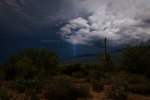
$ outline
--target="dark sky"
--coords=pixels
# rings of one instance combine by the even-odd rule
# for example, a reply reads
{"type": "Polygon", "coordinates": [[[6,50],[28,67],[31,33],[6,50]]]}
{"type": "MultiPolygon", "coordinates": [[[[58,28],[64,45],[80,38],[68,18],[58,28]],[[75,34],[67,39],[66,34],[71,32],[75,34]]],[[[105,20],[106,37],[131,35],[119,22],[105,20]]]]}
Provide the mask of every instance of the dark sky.
{"type": "Polygon", "coordinates": [[[73,56],[73,44],[76,44],[76,51],[77,55],[89,53],[97,53],[102,46],[103,48],[102,42],[105,36],[107,37],[110,45],[112,48],[117,47],[123,46],[124,44],[129,43],[136,44],[140,42],[149,40],[150,36],[150,1],[148,0],[87,0],[0,0],[0,43],[1,47],[0,52],[0,59],[6,59],[10,54],[19,50],[23,50],[23,48],[37,48],[46,47],[53,51],[57,51],[59,55],[62,59],[68,58],[73,56]]]}
{"type": "MultiPolygon", "coordinates": [[[[79,14],[81,13],[79,10],[77,11],[73,1],[67,0],[16,0],[0,0],[0,43],[1,47],[0,52],[0,60],[4,60],[5,59],[11,54],[19,50],[23,50],[25,48],[38,48],[38,49],[44,46],[45,47],[50,48],[51,51],[57,51],[59,55],[62,59],[68,58],[73,56],[73,45],[70,43],[65,42],[61,37],[59,33],[60,27],[69,20],[80,16],[86,17],[86,14],[79,14]]],[[[86,53],[92,53],[96,51],[94,46],[92,49],[89,49],[89,46],[82,46],[78,45],[77,47],[76,45],[76,51],[77,55],[78,55],[86,53]]]]}

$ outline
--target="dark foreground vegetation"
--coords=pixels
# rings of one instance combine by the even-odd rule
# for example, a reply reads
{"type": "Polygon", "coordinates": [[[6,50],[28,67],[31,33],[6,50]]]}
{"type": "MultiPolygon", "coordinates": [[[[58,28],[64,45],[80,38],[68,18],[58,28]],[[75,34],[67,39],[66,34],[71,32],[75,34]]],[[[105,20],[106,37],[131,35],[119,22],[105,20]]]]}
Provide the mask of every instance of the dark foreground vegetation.
{"type": "Polygon", "coordinates": [[[117,64],[113,62],[113,59],[111,59],[111,54],[107,53],[107,48],[105,43],[105,50],[103,54],[100,54],[100,59],[102,63],[96,64],[82,64],[78,63],[74,64],[61,64],[57,55],[55,52],[50,52],[48,49],[42,48],[39,50],[29,48],[11,55],[6,63],[0,69],[0,100],[82,100],[86,99],[95,100],[150,100],[150,46],[145,44],[134,46],[128,45],[125,50],[120,56],[120,60],[117,64]],[[144,97],[148,98],[142,99],[132,97],[132,94],[141,95],[144,97]],[[94,99],[93,92],[98,93],[100,98],[94,99]],[[102,95],[99,93],[104,93],[102,95]]]}

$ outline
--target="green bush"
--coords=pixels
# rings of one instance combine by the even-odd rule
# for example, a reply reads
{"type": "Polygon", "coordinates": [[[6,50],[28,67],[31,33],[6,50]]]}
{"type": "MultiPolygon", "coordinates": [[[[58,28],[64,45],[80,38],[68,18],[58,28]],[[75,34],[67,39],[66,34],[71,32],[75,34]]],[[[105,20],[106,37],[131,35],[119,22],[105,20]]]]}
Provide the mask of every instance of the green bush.
{"type": "Polygon", "coordinates": [[[38,69],[35,67],[31,60],[32,59],[26,58],[24,58],[20,61],[16,62],[16,64],[14,65],[16,65],[18,69],[17,70],[19,71],[16,76],[16,79],[26,79],[24,80],[34,79],[35,75],[36,77],[37,71],[38,69]]]}
{"type": "Polygon", "coordinates": [[[34,65],[31,60],[31,59],[25,57],[23,58],[19,61],[18,61],[14,63],[16,64],[12,65],[9,64],[4,67],[4,71],[6,79],[12,80],[17,79],[33,79],[36,75],[38,71],[38,70],[34,65]]]}
{"type": "Polygon", "coordinates": [[[102,91],[104,87],[104,82],[103,81],[93,80],[91,83],[93,89],[97,91],[102,91]]]}
{"type": "Polygon", "coordinates": [[[131,92],[139,94],[149,94],[150,92],[150,81],[145,77],[147,76],[141,75],[133,74],[135,75],[130,75],[129,80],[128,90],[131,92]]]}
{"type": "Polygon", "coordinates": [[[0,68],[0,81],[4,79],[3,67],[1,65],[0,68]]]}
{"type": "Polygon", "coordinates": [[[89,80],[91,84],[93,89],[99,91],[103,90],[104,85],[109,84],[110,84],[111,77],[110,73],[106,72],[105,71],[102,65],[95,65],[93,69],[91,69],[89,76],[89,80]]]}
{"type": "Polygon", "coordinates": [[[140,94],[146,94],[146,95],[150,94],[150,83],[146,83],[148,84],[133,84],[128,86],[129,91],[133,93],[140,94]]]}
{"type": "Polygon", "coordinates": [[[124,87],[122,86],[121,86],[117,88],[110,88],[105,90],[105,93],[107,97],[112,99],[115,100],[127,100],[127,92],[126,92],[124,87]]]}
{"type": "Polygon", "coordinates": [[[17,66],[11,65],[7,65],[5,66],[3,72],[4,70],[4,76],[6,80],[12,80],[16,78],[18,71],[18,70],[17,66]]]}
{"type": "Polygon", "coordinates": [[[27,88],[28,90],[27,86],[20,81],[12,81],[10,85],[10,89],[11,88],[18,91],[18,92],[23,93],[27,88]]]}
{"type": "MultiPolygon", "coordinates": [[[[104,76],[104,71],[99,68],[94,68],[96,69],[91,69],[90,73],[89,74],[89,78],[92,80],[101,80],[104,76]]],[[[100,67],[101,67],[101,66],[100,65],[100,67]]]]}
{"type": "Polygon", "coordinates": [[[144,76],[148,76],[146,77],[150,79],[150,66],[148,67],[147,67],[144,74],[146,75],[144,76]]]}
{"type": "Polygon", "coordinates": [[[137,84],[145,84],[149,82],[149,80],[145,77],[147,76],[142,75],[134,74],[132,75],[128,75],[130,76],[129,79],[128,83],[130,84],[134,84],[132,85],[137,84]]]}
{"type": "Polygon", "coordinates": [[[80,63],[75,63],[77,64],[72,64],[64,66],[63,71],[62,69],[62,74],[72,75],[72,73],[77,72],[81,72],[83,68],[82,67],[80,63]]]}
{"type": "Polygon", "coordinates": [[[78,78],[83,78],[83,73],[81,72],[74,72],[73,71],[72,76],[78,78]]]}
{"type": "Polygon", "coordinates": [[[76,87],[74,83],[73,84],[73,80],[69,77],[65,76],[60,76],[62,77],[59,77],[51,81],[50,82],[48,89],[48,93],[46,94],[46,98],[49,100],[77,100],[77,98],[81,97],[85,98],[83,97],[87,98],[89,96],[88,92],[89,94],[88,90],[89,92],[88,88],[84,87],[85,86],[76,87]]]}
{"type": "Polygon", "coordinates": [[[31,95],[30,100],[40,100],[40,99],[37,95],[33,94],[35,95],[31,95]]]}
{"type": "Polygon", "coordinates": [[[112,99],[115,100],[126,100],[127,98],[127,85],[128,85],[126,81],[118,77],[114,77],[116,78],[112,78],[112,82],[110,87],[109,88],[105,90],[105,93],[107,97],[112,99]]]}
{"type": "MultiPolygon", "coordinates": [[[[111,76],[110,75],[111,74],[111,71],[108,71],[108,70],[106,71],[107,68],[104,67],[109,67],[104,65],[104,64],[96,64],[92,66],[92,68],[89,69],[89,77],[94,78],[94,79],[101,80],[102,78],[107,78],[107,79],[110,79],[111,76]]],[[[108,69],[109,69],[109,68],[108,69]]]]}
{"type": "Polygon", "coordinates": [[[0,78],[0,90],[2,86],[2,80],[0,78]]]}
{"type": "Polygon", "coordinates": [[[125,88],[126,92],[128,88],[128,82],[125,78],[117,76],[118,77],[112,77],[111,83],[112,87],[113,88],[117,88],[121,86],[125,88]]]}
{"type": "Polygon", "coordinates": [[[111,73],[106,72],[105,74],[104,72],[104,78],[100,79],[103,81],[104,81],[105,85],[110,85],[111,79],[113,74],[111,73]]]}
{"type": "Polygon", "coordinates": [[[132,46],[128,45],[126,48],[126,50],[122,53],[121,58],[121,63],[125,71],[133,73],[143,74],[147,74],[145,75],[149,76],[150,70],[147,69],[150,69],[150,61],[149,63],[150,57],[150,47],[147,45],[142,45],[132,46]]]}
{"type": "MultiPolygon", "coordinates": [[[[20,51],[16,53],[11,55],[6,63],[3,68],[3,71],[6,79],[9,80],[21,79],[28,80],[33,79],[38,76],[41,72],[42,71],[47,74],[54,73],[55,70],[58,63],[58,57],[56,53],[54,52],[49,52],[49,50],[44,48],[43,48],[40,50],[33,49],[29,48],[27,48],[23,51],[25,52],[20,51]]],[[[42,77],[41,74],[40,76],[42,77]]],[[[45,77],[44,75],[43,77],[45,77]]]]}
{"type": "Polygon", "coordinates": [[[0,83],[0,90],[2,86],[1,80],[0,83]]]}
{"type": "Polygon", "coordinates": [[[80,84],[79,87],[78,93],[79,91],[79,97],[82,98],[89,99],[87,98],[91,97],[89,90],[89,89],[88,85],[84,84],[80,84]]]}
{"type": "Polygon", "coordinates": [[[1,91],[0,89],[0,100],[16,100],[16,98],[6,92],[7,91],[1,91]]]}
{"type": "Polygon", "coordinates": [[[58,69],[60,73],[72,76],[78,78],[83,78],[89,75],[89,68],[86,68],[88,67],[84,65],[79,63],[74,63],[76,64],[62,64],[58,66],[58,69]]]}
{"type": "Polygon", "coordinates": [[[113,71],[115,66],[114,67],[114,62],[111,58],[110,60],[106,61],[103,62],[102,66],[104,67],[104,71],[107,72],[112,72],[113,71]]]}
{"type": "Polygon", "coordinates": [[[11,81],[10,88],[14,89],[21,93],[22,93],[26,90],[31,89],[35,89],[37,92],[41,92],[38,90],[42,90],[41,89],[44,84],[44,82],[43,81],[35,80],[14,80],[16,81],[11,81]]]}

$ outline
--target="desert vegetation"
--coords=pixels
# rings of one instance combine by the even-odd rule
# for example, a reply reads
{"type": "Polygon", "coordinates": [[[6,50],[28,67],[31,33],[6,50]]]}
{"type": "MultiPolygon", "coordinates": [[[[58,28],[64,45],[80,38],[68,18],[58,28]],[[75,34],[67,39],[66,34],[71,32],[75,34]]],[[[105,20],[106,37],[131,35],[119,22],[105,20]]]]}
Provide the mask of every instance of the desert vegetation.
{"type": "Polygon", "coordinates": [[[150,100],[150,47],[147,43],[134,46],[127,45],[125,49],[121,54],[118,63],[115,63],[111,57],[111,54],[107,52],[106,38],[105,41],[105,46],[104,53],[101,52],[99,57],[101,62],[97,64],[89,64],[75,63],[73,64],[61,63],[58,56],[56,52],[52,52],[45,48],[41,48],[40,50],[29,48],[24,49],[23,51],[19,51],[16,53],[12,54],[4,65],[0,67],[0,100],[83,100],[87,99],[92,100],[150,100]],[[95,94],[99,95],[96,99],[95,94]]]}

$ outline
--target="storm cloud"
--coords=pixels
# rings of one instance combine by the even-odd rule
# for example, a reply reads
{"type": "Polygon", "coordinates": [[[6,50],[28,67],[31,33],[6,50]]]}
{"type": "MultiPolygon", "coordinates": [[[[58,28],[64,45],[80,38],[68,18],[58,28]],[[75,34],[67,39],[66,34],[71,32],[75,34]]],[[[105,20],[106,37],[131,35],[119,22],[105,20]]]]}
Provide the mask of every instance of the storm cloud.
{"type": "MultiPolygon", "coordinates": [[[[38,31],[46,26],[47,30],[54,26],[61,27],[58,31],[60,36],[63,40],[73,44],[94,45],[100,45],[104,37],[106,37],[111,45],[120,45],[128,43],[136,44],[144,41],[144,42],[150,39],[150,0],[43,0],[0,0],[0,28],[1,34],[10,34],[14,33],[23,34],[39,34],[43,35],[42,31],[38,31]]],[[[50,32],[48,33],[54,35],[57,33],[50,32]]]]}
{"type": "MultiPolygon", "coordinates": [[[[21,33],[30,34],[37,33],[37,30],[46,27],[51,27],[61,23],[65,22],[69,20],[77,17],[82,16],[82,17],[86,15],[87,14],[83,13],[83,9],[78,8],[78,6],[76,6],[77,2],[77,0],[36,0],[0,0],[0,25],[1,29],[3,26],[3,30],[5,34],[19,33],[20,35],[21,33]]],[[[86,12],[85,10],[84,12],[86,12]]]]}
{"type": "Polygon", "coordinates": [[[62,39],[73,44],[92,45],[96,45],[100,44],[100,41],[104,39],[106,37],[111,45],[112,46],[127,44],[128,43],[135,44],[148,41],[150,38],[150,1],[148,0],[83,0],[85,1],[81,1],[75,6],[77,6],[82,9],[83,9],[89,13],[92,13],[87,18],[79,17],[69,20],[67,24],[61,27],[60,32],[62,39]]]}

